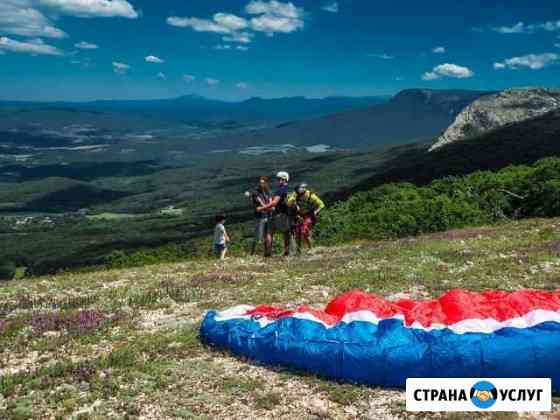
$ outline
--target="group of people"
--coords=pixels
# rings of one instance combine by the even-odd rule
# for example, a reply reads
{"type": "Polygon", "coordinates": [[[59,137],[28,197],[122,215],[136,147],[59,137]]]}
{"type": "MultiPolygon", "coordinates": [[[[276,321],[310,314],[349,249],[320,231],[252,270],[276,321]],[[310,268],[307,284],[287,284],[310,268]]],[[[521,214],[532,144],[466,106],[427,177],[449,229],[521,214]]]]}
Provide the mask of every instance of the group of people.
{"type": "MultiPolygon", "coordinates": [[[[254,237],[251,249],[251,255],[255,254],[259,243],[264,243],[264,257],[272,257],[274,236],[277,232],[282,234],[284,246],[284,256],[292,255],[293,242],[295,241],[297,254],[301,254],[303,242],[310,250],[312,246],[312,231],[317,221],[317,216],[325,208],[325,204],[317,194],[311,191],[305,183],[298,184],[292,192],[289,187],[290,177],[287,172],[281,171],[276,175],[277,183],[276,191],[272,192],[267,177],[260,177],[255,191],[246,193],[253,207],[256,223],[254,237]]],[[[214,237],[214,253],[219,259],[224,259],[227,252],[227,245],[230,239],[225,228],[225,215],[217,215],[214,237]]]]}

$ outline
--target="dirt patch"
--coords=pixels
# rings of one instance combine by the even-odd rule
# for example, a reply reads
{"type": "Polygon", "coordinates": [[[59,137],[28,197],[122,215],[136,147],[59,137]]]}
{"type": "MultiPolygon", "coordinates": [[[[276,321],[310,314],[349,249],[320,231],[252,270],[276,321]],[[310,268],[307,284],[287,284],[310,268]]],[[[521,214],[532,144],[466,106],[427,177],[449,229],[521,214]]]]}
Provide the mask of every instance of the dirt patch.
{"type": "Polygon", "coordinates": [[[424,238],[428,239],[443,240],[449,240],[449,241],[466,239],[475,238],[481,236],[493,236],[497,233],[497,229],[487,228],[473,228],[469,229],[462,229],[448,230],[450,231],[436,233],[424,236],[424,238]]]}
{"type": "Polygon", "coordinates": [[[161,309],[150,311],[146,311],[142,313],[140,318],[139,323],[143,330],[147,330],[151,332],[168,329],[176,329],[187,326],[194,325],[200,318],[200,313],[196,307],[196,303],[187,303],[182,305],[176,305],[170,313],[168,309],[161,309]]]}
{"type": "Polygon", "coordinates": [[[552,241],[538,244],[533,246],[520,249],[519,252],[522,256],[530,255],[532,253],[536,251],[539,252],[546,252],[552,255],[560,255],[560,241],[552,241]]]}
{"type": "Polygon", "coordinates": [[[251,273],[241,272],[237,273],[219,272],[210,272],[210,273],[198,275],[191,279],[191,284],[195,287],[206,287],[217,283],[224,284],[229,284],[238,283],[246,281],[254,280],[255,275],[251,273]]]}
{"type": "Polygon", "coordinates": [[[546,248],[552,253],[556,254],[560,254],[560,241],[554,241],[547,244],[546,248]]]}

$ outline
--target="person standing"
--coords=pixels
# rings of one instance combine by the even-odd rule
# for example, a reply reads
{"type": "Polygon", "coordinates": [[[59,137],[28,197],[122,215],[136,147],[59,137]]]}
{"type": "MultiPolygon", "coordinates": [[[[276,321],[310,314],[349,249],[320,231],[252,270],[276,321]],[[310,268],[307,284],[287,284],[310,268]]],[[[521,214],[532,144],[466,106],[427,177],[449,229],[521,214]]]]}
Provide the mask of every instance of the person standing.
{"type": "Polygon", "coordinates": [[[312,248],[312,231],[317,221],[317,217],[321,211],[325,208],[325,204],[318,195],[308,189],[307,184],[303,183],[297,186],[294,192],[287,198],[287,206],[295,213],[295,230],[298,255],[301,251],[302,239],[310,251],[312,248]]]}
{"type": "Polygon", "coordinates": [[[279,232],[283,235],[284,245],[284,256],[289,256],[292,239],[292,228],[290,219],[288,212],[287,200],[289,193],[289,182],[290,178],[288,173],[284,171],[279,171],[276,176],[277,180],[277,188],[270,203],[266,206],[261,207],[261,210],[274,209],[273,218],[273,235],[275,232],[279,232]]]}
{"type": "Polygon", "coordinates": [[[216,216],[216,223],[214,231],[214,242],[213,249],[214,253],[218,259],[223,260],[225,259],[227,251],[227,245],[230,239],[225,227],[226,216],[222,214],[216,216]]]}
{"type": "Polygon", "coordinates": [[[264,256],[269,258],[272,254],[272,222],[273,208],[269,207],[269,205],[272,201],[272,194],[269,187],[268,178],[264,177],[260,177],[256,191],[252,195],[253,205],[255,209],[255,218],[256,222],[253,245],[252,243],[251,255],[255,254],[258,243],[263,241],[264,245],[264,256]]]}

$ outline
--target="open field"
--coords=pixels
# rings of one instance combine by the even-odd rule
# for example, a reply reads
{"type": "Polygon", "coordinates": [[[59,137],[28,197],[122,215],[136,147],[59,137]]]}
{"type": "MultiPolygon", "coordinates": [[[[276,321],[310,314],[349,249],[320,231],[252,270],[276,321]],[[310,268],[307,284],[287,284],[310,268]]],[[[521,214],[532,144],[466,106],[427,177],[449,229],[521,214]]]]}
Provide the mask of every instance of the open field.
{"type": "MultiPolygon", "coordinates": [[[[323,305],[334,296],[353,288],[359,288],[391,298],[430,298],[457,287],[474,290],[534,288],[548,290],[560,288],[560,219],[533,219],[495,226],[453,231],[415,238],[381,242],[359,242],[332,248],[318,248],[304,257],[286,260],[278,258],[265,262],[261,258],[235,257],[222,264],[205,259],[131,269],[54,276],[8,282],[0,286],[0,416],[17,419],[34,418],[74,418],[91,419],[120,418],[260,418],[291,419],[295,418],[370,419],[411,418],[404,410],[404,393],[400,390],[390,390],[335,383],[297,372],[255,365],[201,345],[197,337],[199,322],[208,308],[223,308],[242,303],[303,304],[323,305]]],[[[483,417],[499,419],[529,418],[506,413],[483,417]]],[[[531,418],[557,418],[560,414],[560,400],[555,398],[555,417],[537,416],[531,418]]],[[[446,418],[477,418],[458,414],[446,418]]]]}

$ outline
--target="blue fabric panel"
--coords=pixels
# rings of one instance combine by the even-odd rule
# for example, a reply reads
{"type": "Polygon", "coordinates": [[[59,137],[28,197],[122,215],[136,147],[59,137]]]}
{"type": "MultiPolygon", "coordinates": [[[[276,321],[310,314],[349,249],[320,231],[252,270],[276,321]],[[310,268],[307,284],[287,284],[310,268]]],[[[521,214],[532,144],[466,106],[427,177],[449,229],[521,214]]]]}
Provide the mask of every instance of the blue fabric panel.
{"type": "Polygon", "coordinates": [[[379,386],[404,387],[407,377],[551,377],[554,391],[560,391],[560,323],[549,322],[527,329],[505,328],[490,334],[473,333],[457,334],[448,329],[427,331],[405,327],[400,320],[391,319],[382,321],[377,325],[362,321],[356,321],[349,324],[342,323],[332,328],[326,328],[318,322],[287,317],[261,328],[257,321],[250,319],[237,319],[220,322],[215,321],[216,312],[211,311],[206,316],[201,327],[201,338],[209,344],[228,349],[234,353],[266,364],[283,365],[311,372],[326,377],[379,386]]]}

